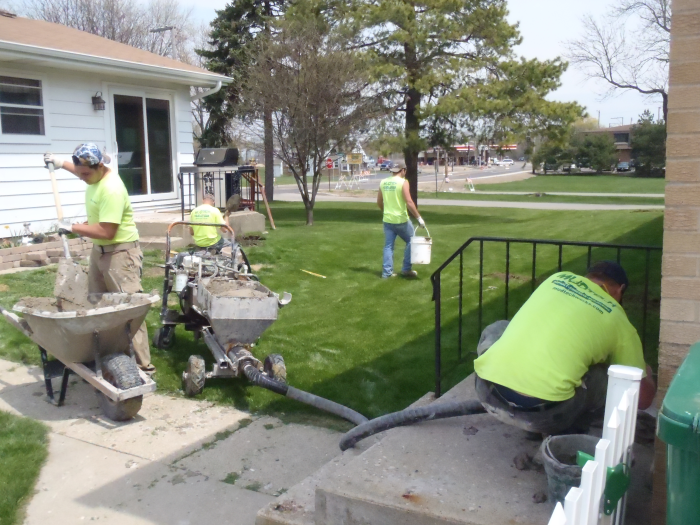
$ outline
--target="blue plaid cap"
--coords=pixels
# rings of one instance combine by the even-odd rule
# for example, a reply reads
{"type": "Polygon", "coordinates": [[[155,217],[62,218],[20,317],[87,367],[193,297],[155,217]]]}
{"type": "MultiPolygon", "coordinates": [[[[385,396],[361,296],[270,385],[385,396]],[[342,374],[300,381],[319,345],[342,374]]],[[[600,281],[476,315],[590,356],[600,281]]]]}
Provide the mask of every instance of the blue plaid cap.
{"type": "Polygon", "coordinates": [[[94,166],[103,161],[103,156],[98,146],[93,143],[85,143],[79,145],[75,150],[72,156],[73,163],[76,165],[87,166],[94,166]]]}

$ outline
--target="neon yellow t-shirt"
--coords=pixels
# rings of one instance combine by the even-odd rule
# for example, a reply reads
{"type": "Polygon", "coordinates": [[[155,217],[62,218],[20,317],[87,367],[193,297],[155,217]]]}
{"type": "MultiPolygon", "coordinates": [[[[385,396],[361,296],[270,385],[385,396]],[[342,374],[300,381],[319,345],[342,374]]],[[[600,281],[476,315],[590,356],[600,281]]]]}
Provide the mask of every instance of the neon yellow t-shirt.
{"type": "Polygon", "coordinates": [[[605,363],[626,365],[646,369],[640,338],[620,305],[599,286],[588,279],[569,272],[559,272],[543,282],[516,314],[499,340],[474,362],[475,371],[481,378],[530,396],[550,401],[563,401],[573,397],[574,391],[581,383],[581,379],[592,365],[605,363]]]}
{"type": "MultiPolygon", "coordinates": [[[[225,225],[225,222],[219,209],[207,204],[203,204],[193,209],[190,215],[190,222],[210,223],[225,225]]],[[[205,248],[216,244],[221,238],[218,227],[212,226],[192,226],[194,234],[194,239],[197,246],[205,248]]]]}
{"type": "Polygon", "coordinates": [[[383,218],[383,222],[394,224],[402,224],[409,220],[408,215],[406,201],[403,195],[403,184],[406,182],[404,178],[397,176],[392,176],[381,181],[380,188],[382,195],[384,207],[383,218]]]}
{"type": "Polygon", "coordinates": [[[115,237],[111,240],[92,239],[94,244],[103,246],[138,241],[139,235],[133,217],[133,212],[128,193],[121,179],[117,173],[111,170],[98,182],[87,186],[85,197],[88,224],[93,225],[101,222],[119,224],[115,237]]]}

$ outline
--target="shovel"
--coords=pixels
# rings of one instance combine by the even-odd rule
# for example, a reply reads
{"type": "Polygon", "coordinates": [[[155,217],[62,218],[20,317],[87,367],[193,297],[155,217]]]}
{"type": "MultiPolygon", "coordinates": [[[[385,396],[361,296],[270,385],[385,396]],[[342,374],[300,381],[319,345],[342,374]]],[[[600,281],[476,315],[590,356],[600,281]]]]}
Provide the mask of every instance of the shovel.
{"type": "MultiPolygon", "coordinates": [[[[65,234],[59,234],[62,240],[65,259],[60,259],[54,289],[54,296],[60,300],[65,300],[77,304],[83,303],[87,296],[88,286],[87,276],[84,267],[72,260],[67,239],[65,234]]],[[[63,221],[63,214],[54,169],[53,163],[49,162],[47,165],[50,174],[58,219],[59,221],[63,221]]]]}

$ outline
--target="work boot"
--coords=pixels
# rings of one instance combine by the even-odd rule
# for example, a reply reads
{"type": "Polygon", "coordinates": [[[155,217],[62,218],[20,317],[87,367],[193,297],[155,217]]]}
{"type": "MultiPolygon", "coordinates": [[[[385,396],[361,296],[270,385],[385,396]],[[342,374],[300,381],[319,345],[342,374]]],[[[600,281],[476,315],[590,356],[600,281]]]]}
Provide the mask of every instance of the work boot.
{"type": "Polygon", "coordinates": [[[402,271],[401,274],[403,277],[408,278],[416,278],[418,277],[418,273],[416,271],[412,270],[407,270],[409,271],[402,271]]]}

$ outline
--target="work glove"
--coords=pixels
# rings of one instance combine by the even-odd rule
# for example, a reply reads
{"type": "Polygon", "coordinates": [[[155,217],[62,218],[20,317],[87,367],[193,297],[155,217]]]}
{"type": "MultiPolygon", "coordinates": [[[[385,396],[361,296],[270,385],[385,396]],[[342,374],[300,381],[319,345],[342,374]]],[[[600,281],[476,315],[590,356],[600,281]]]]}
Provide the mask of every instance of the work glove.
{"type": "Polygon", "coordinates": [[[424,220],[419,216],[417,219],[419,226],[423,228],[426,228],[426,225],[424,220]]]}
{"type": "Polygon", "coordinates": [[[59,235],[68,235],[66,234],[72,233],[72,223],[69,223],[71,222],[64,220],[62,220],[58,222],[58,231],[59,235]]]}
{"type": "Polygon", "coordinates": [[[46,166],[50,163],[52,163],[53,164],[55,169],[60,169],[63,167],[64,161],[60,158],[51,153],[45,153],[44,156],[44,162],[46,166]]]}

